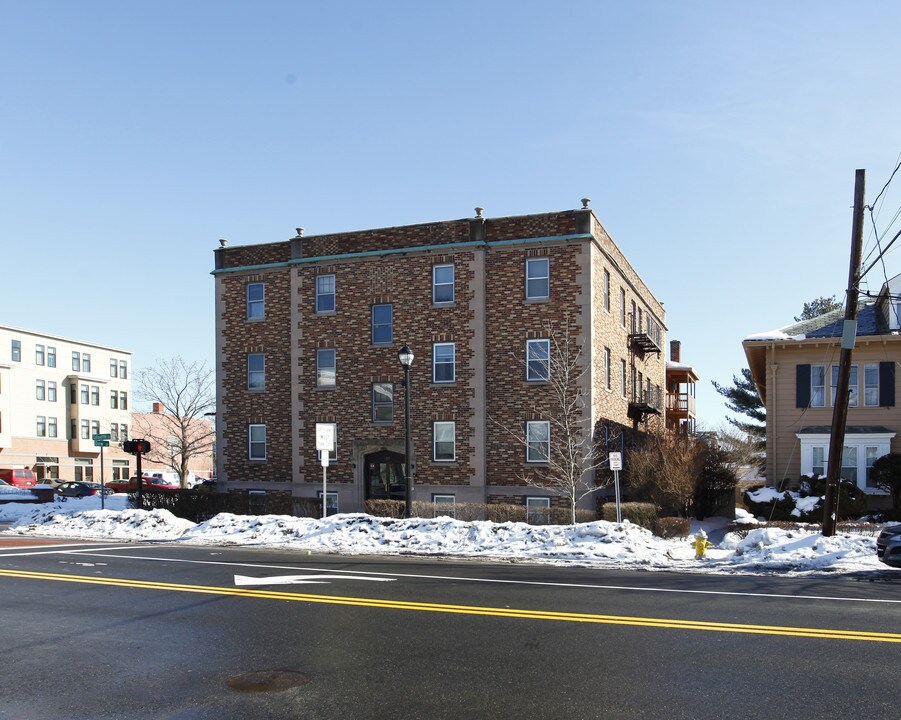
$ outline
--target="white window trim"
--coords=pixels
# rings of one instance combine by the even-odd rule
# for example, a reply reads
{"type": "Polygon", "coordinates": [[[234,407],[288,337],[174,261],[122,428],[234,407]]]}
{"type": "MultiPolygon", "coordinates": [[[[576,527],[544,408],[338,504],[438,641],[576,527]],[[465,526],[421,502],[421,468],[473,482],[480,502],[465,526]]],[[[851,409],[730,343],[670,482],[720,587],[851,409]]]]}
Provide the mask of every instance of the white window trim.
{"type": "MultiPolygon", "coordinates": [[[[856,447],[858,451],[857,467],[858,487],[866,493],[874,495],[887,495],[886,491],[876,488],[866,487],[866,447],[876,447],[880,457],[891,452],[891,440],[896,436],[895,432],[883,433],[845,434],[844,447],[856,447]]],[[[831,435],[827,433],[820,434],[796,433],[800,446],[801,475],[812,475],[813,453],[813,447],[825,447],[824,458],[828,464],[828,453],[831,435]]]]}
{"type": "Polygon", "coordinates": [[[543,420],[526,421],[525,433],[526,445],[526,462],[530,464],[546,465],[549,461],[551,436],[550,435],[551,430],[550,425],[550,421],[543,420]],[[539,459],[530,459],[531,448],[530,443],[530,435],[529,430],[530,426],[540,424],[547,427],[547,457],[542,457],[539,459]]]}
{"type": "Polygon", "coordinates": [[[455,303],[455,267],[453,263],[445,263],[432,266],[432,303],[436,305],[447,305],[455,303]],[[451,281],[439,283],[436,278],[436,271],[441,268],[451,268],[451,281]],[[440,300],[436,299],[436,291],[439,286],[444,287],[450,284],[451,292],[451,298],[448,300],[440,300]]]}
{"type": "Polygon", "coordinates": [[[444,463],[456,462],[456,421],[434,421],[432,431],[432,458],[433,462],[444,463]],[[450,425],[453,431],[453,435],[452,444],[453,450],[451,458],[437,458],[437,446],[438,442],[437,437],[437,425],[450,425]]]}
{"type": "Polygon", "coordinates": [[[527,524],[529,522],[533,512],[540,511],[546,511],[543,523],[531,523],[534,524],[548,524],[550,521],[550,511],[551,505],[549,497],[539,496],[528,496],[525,498],[526,520],[527,524]]]}
{"type": "MultiPolygon", "coordinates": [[[[255,461],[263,461],[268,459],[268,435],[267,426],[264,424],[248,424],[248,438],[247,452],[248,460],[255,461]],[[252,439],[253,428],[263,427],[264,437],[262,442],[263,448],[263,452],[262,456],[255,456],[253,453],[253,448],[254,442],[252,439]]],[[[259,444],[258,440],[256,444],[259,444]]]]}
{"type": "Polygon", "coordinates": [[[326,274],[321,274],[316,276],[315,289],[315,314],[332,314],[336,312],[337,308],[337,300],[336,293],[337,287],[335,274],[330,273],[326,274]],[[320,293],[319,282],[321,278],[331,278],[333,290],[329,293],[320,293]],[[322,310],[319,309],[319,299],[329,295],[332,297],[332,302],[333,308],[322,310]]]}
{"type": "Polygon", "coordinates": [[[528,300],[545,300],[550,298],[550,263],[548,257],[538,257],[536,258],[527,258],[525,270],[525,298],[528,300]],[[542,280],[547,279],[547,293],[542,295],[532,295],[529,291],[529,280],[542,280]],[[547,275],[533,276],[530,273],[530,264],[545,263],[547,267],[547,275]]]}
{"type": "Polygon", "coordinates": [[[265,353],[247,353],[247,390],[253,392],[263,392],[266,388],[266,358],[265,353]],[[255,357],[257,356],[262,357],[262,370],[251,370],[251,357],[255,357]],[[261,375],[262,379],[262,383],[258,386],[251,385],[251,374],[256,375],[261,375]]]}
{"type": "Polygon", "coordinates": [[[456,508],[456,498],[454,494],[432,494],[433,513],[433,517],[437,517],[446,515],[455,518],[456,508]]]}
{"type": "Polygon", "coordinates": [[[252,282],[245,285],[245,320],[256,321],[265,319],[266,310],[265,309],[265,305],[266,295],[265,284],[261,282],[252,282]],[[262,299],[250,301],[250,288],[253,286],[260,286],[262,289],[262,299]],[[258,316],[251,316],[250,307],[251,309],[251,303],[262,305],[262,314],[258,316]]]}
{"type": "MultiPolygon", "coordinates": [[[[526,382],[550,382],[550,339],[526,339],[526,382]],[[537,377],[533,376],[530,363],[530,346],[538,344],[543,344],[546,349],[547,364],[546,371],[546,377],[537,377]]],[[[540,358],[536,359],[540,362],[540,358]]]]}
{"type": "Polygon", "coordinates": [[[433,343],[432,350],[432,382],[436,384],[451,384],[456,382],[456,353],[455,342],[443,342],[441,343],[433,343]],[[440,365],[451,365],[451,378],[448,380],[437,380],[437,371],[439,363],[437,359],[438,353],[437,351],[439,347],[448,347],[452,350],[450,363],[444,362],[440,365]]]}

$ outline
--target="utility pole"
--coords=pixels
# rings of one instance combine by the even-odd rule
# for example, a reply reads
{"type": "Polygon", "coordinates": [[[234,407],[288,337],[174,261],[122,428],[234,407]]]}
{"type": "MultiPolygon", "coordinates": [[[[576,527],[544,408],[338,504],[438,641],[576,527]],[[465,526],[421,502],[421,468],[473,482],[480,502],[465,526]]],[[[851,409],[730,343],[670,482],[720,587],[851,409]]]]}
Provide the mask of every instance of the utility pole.
{"type": "Polygon", "coordinates": [[[855,175],[854,203],[851,242],[851,254],[837,383],[835,397],[828,458],[826,495],[824,505],[823,536],[834,536],[836,529],[839,475],[841,471],[843,447],[848,409],[852,351],[855,343],[857,324],[857,314],[864,219],[865,169],[857,169],[855,175]]]}

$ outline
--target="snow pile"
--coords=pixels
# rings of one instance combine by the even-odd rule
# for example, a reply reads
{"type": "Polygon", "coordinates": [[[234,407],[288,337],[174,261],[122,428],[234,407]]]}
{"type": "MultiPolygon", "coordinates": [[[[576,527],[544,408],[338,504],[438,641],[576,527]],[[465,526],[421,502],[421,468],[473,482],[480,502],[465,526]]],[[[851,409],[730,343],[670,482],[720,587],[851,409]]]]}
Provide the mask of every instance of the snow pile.
{"type": "MultiPolygon", "coordinates": [[[[101,499],[99,495],[74,498],[56,497],[52,503],[38,504],[15,502],[0,504],[0,522],[13,521],[26,516],[30,517],[36,510],[54,509],[58,511],[66,511],[70,513],[101,508],[101,499]]],[[[130,502],[127,494],[115,494],[106,497],[103,503],[104,507],[111,510],[123,510],[130,507],[130,502]]],[[[13,489],[26,493],[26,497],[31,498],[32,494],[29,490],[13,489]]]]}
{"type": "MultiPolygon", "coordinates": [[[[892,572],[877,560],[874,537],[846,534],[825,538],[814,530],[783,530],[759,523],[743,511],[737,511],[738,520],[750,530],[744,539],[737,533],[724,534],[725,519],[719,518],[695,524],[694,531],[703,529],[724,539],[709,549],[705,558],[696,558],[690,539],[665,540],[634,524],[599,521],[572,526],[537,526],[520,523],[463,522],[449,517],[401,520],[358,514],[335,515],[322,520],[284,516],[241,516],[224,513],[198,525],[175,517],[167,511],[77,509],[71,500],[64,509],[57,504],[23,506],[8,533],[88,539],[155,540],[200,545],[254,545],[323,553],[459,557],[581,565],[595,568],[667,570],[714,573],[754,573],[779,572],[793,574],[864,571],[892,572]]],[[[128,503],[127,495],[109,497],[106,502],[128,503]]]]}
{"type": "Polygon", "coordinates": [[[795,508],[791,511],[791,515],[799,518],[815,510],[824,500],[823,496],[815,495],[803,495],[797,492],[789,491],[779,491],[771,487],[764,487],[752,492],[748,493],[748,497],[753,503],[764,504],[771,504],[783,500],[791,500],[794,504],[795,508]]]}

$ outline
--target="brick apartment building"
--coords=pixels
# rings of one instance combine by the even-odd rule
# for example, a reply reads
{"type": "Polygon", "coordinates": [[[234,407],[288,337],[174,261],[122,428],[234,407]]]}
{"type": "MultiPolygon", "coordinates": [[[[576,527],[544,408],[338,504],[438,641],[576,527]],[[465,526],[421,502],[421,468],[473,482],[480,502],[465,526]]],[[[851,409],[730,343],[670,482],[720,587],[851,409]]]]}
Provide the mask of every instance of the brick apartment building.
{"type": "MultiPolygon", "coordinates": [[[[230,248],[224,240],[215,252],[217,355],[217,477],[227,491],[279,492],[307,498],[321,497],[322,472],[314,442],[317,423],[334,423],[337,443],[328,468],[329,504],[340,512],[362,511],[367,498],[404,497],[404,374],[396,353],[405,343],[416,355],[411,369],[413,500],[440,502],[514,502],[537,508],[565,502],[522,480],[545,464],[554,411],[546,375],[551,343],[568,331],[581,347],[586,372],[580,379],[595,440],[619,451],[629,432],[664,428],[666,374],[665,311],[584,201],[580,210],[490,219],[478,208],[475,218],[307,237],[300,228],[292,240],[230,248]],[[527,444],[512,438],[509,428],[519,429],[527,444]]],[[[593,508],[593,496],[580,503],[593,508]]]]}

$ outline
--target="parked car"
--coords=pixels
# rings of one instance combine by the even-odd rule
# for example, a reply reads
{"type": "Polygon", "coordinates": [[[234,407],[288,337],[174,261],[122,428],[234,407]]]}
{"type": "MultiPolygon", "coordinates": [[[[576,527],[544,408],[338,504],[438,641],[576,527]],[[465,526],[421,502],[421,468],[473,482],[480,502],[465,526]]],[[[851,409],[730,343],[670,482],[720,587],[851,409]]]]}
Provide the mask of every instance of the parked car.
{"type": "MultiPolygon", "coordinates": [[[[54,489],[54,492],[65,497],[84,497],[97,494],[104,490],[103,486],[99,483],[83,481],[68,481],[62,483],[54,489]]],[[[109,494],[109,488],[104,491],[109,494]]]]}
{"type": "MultiPolygon", "coordinates": [[[[146,491],[150,490],[157,491],[173,491],[179,489],[179,486],[164,478],[160,475],[142,475],[142,490],[146,491]]],[[[138,476],[133,476],[125,480],[114,480],[107,483],[107,487],[115,492],[126,493],[132,493],[137,491],[138,481],[138,476]]]]}
{"type": "Polygon", "coordinates": [[[11,485],[23,488],[29,488],[37,484],[37,477],[33,470],[29,469],[9,468],[0,468],[0,480],[4,480],[11,485]]]}
{"type": "Polygon", "coordinates": [[[901,568],[901,523],[885,527],[877,538],[877,553],[878,559],[889,566],[901,568]]]}

